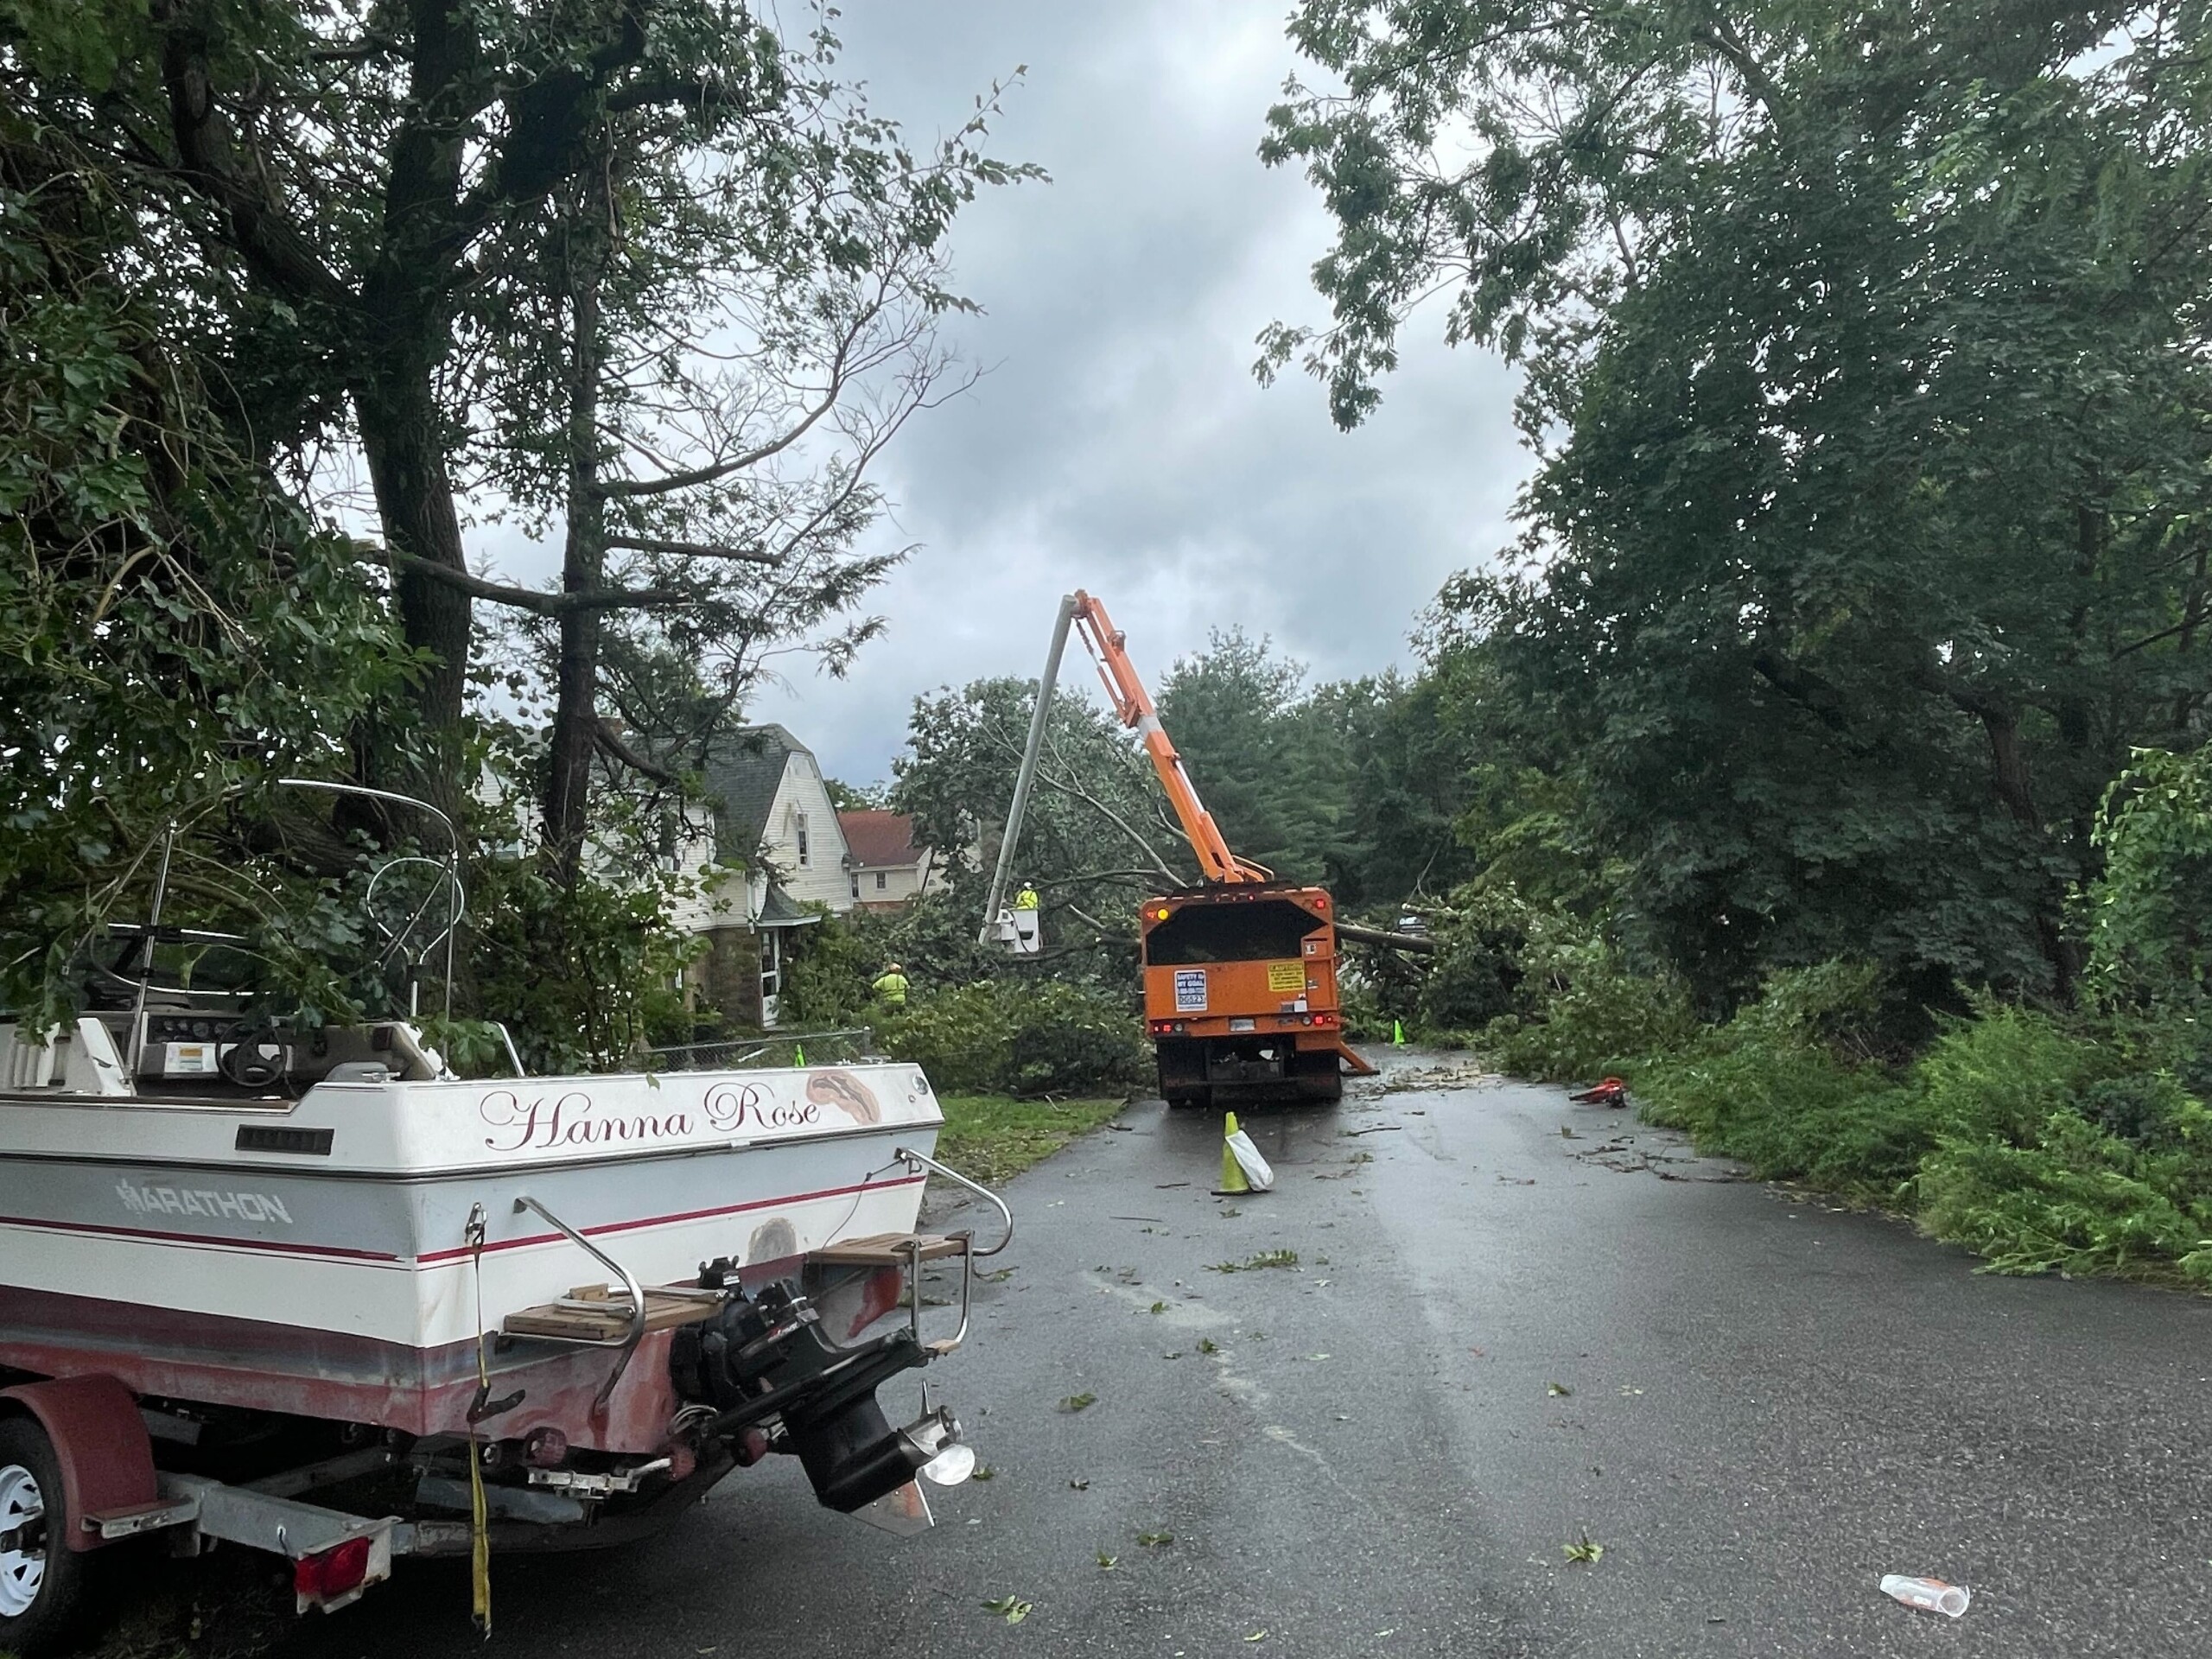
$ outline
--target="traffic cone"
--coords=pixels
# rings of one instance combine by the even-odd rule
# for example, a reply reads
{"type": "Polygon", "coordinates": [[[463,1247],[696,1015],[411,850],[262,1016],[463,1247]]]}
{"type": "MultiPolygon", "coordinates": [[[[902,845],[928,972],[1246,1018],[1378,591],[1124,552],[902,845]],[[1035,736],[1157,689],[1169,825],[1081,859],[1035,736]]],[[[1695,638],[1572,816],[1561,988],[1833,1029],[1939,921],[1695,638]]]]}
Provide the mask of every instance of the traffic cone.
{"type": "Polygon", "coordinates": [[[1392,1041],[1393,1046],[1403,1046],[1405,1043],[1404,1031],[1402,1020],[1394,1019],[1394,1033],[1392,1041]]]}
{"type": "Polygon", "coordinates": [[[1249,1193],[1251,1189],[1230,1140],[1239,1133],[1236,1115],[1231,1111],[1224,1116],[1224,1138],[1220,1182],[1215,1192],[1216,1196],[1241,1196],[1249,1193]]]}
{"type": "Polygon", "coordinates": [[[1215,1190],[1216,1196],[1237,1196],[1271,1191],[1274,1181],[1272,1169],[1249,1135],[1240,1129],[1234,1114],[1225,1114],[1222,1185],[1215,1190]]]}

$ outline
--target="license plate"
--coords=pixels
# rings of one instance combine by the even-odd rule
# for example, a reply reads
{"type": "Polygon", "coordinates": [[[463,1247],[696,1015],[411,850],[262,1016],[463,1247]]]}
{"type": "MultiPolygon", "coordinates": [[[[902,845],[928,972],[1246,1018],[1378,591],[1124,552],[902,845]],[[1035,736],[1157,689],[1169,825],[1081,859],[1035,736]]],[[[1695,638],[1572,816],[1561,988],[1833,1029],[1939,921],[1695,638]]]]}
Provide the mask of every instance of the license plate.
{"type": "Polygon", "coordinates": [[[1249,1017],[1232,1017],[1230,1022],[1230,1030],[1233,1033],[1243,1033],[1252,1032],[1256,1029],[1255,1019],[1249,1017]]]}

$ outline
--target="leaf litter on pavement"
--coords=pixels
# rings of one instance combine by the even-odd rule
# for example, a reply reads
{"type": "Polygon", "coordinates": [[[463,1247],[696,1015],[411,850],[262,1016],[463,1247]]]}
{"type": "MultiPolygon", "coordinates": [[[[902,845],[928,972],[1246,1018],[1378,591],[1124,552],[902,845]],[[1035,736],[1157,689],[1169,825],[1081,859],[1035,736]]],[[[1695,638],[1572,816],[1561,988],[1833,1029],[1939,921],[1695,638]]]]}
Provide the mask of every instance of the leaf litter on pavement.
{"type": "Polygon", "coordinates": [[[1208,1270],[1225,1274],[1276,1268],[1295,1268],[1300,1262],[1295,1249],[1280,1249],[1258,1253],[1241,1262],[1228,1262],[1210,1265],[1208,1270]]]}

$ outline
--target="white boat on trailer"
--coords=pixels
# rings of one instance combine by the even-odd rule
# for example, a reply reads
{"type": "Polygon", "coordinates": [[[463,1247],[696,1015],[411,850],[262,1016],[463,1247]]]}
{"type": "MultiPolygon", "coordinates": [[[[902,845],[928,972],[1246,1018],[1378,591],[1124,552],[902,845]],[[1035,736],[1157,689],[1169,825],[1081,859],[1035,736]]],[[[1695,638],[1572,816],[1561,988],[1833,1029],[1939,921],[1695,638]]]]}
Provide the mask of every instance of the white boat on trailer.
{"type": "Polygon", "coordinates": [[[215,936],[158,927],[118,930],[136,972],[106,976],[124,994],[42,1033],[0,1024],[0,1648],[29,1658],[74,1632],[100,1552],[149,1533],[190,1554],[223,1539],[288,1556],[301,1609],[341,1607],[390,1573],[394,1556],[619,1543],[664,1523],[729,1471],[774,1452],[798,1456],[823,1503],[899,1532],[930,1524],[918,1476],[957,1483],[974,1464],[952,1414],[928,1402],[897,1427],[876,1396],[883,1382],[950,1352],[965,1337],[974,1262],[1012,1236],[1004,1205],[933,1160],[941,1109],[919,1070],[892,1061],[772,1070],[461,1079],[407,1020],[300,1031],[152,977],[162,944],[205,948],[215,936]],[[1004,1219],[998,1243],[915,1231],[924,1185],[933,1173],[981,1195],[1004,1219]],[[938,1337],[924,1330],[923,1270],[958,1263],[958,1327],[938,1337]]]}

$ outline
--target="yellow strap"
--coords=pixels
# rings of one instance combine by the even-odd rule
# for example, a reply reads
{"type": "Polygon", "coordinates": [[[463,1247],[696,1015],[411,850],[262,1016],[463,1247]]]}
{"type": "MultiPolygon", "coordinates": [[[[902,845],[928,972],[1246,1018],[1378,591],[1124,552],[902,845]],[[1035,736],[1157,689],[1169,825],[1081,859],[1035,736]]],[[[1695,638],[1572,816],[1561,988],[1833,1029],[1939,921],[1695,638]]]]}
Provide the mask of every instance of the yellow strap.
{"type": "MultiPolygon", "coordinates": [[[[489,1571],[488,1507],[483,1482],[477,1427],[474,1421],[469,1424],[468,1447],[472,1508],[472,1619],[486,1641],[492,1634],[491,1590],[489,1571]]],[[[488,1398],[490,1379],[483,1319],[480,1274],[481,1236],[477,1238],[472,1253],[475,1282],[476,1320],[478,1326],[477,1363],[480,1382],[480,1397],[488,1398]]]]}

